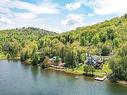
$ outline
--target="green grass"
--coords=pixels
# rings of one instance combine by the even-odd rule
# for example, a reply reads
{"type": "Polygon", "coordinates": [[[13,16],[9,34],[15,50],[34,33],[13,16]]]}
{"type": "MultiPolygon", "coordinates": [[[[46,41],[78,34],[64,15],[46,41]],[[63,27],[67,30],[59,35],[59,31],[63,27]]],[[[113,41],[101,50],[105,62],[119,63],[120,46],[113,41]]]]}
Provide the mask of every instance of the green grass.
{"type": "Polygon", "coordinates": [[[108,65],[110,64],[106,63],[102,66],[104,67],[100,70],[96,70],[94,74],[97,76],[104,76],[110,73],[111,73],[111,68],[110,70],[108,65]]]}
{"type": "Polygon", "coordinates": [[[65,72],[75,74],[83,74],[83,66],[80,66],[73,69],[67,68],[64,69],[65,72]]]}
{"type": "MultiPolygon", "coordinates": [[[[97,76],[98,76],[102,77],[108,75],[110,72],[111,74],[111,68],[110,70],[107,62],[106,64],[104,64],[102,69],[97,70],[93,73],[97,76]]],[[[83,65],[78,67],[77,67],[74,69],[72,69],[66,68],[65,71],[68,72],[76,74],[83,74],[84,73],[84,69],[83,65]]]]}
{"type": "Polygon", "coordinates": [[[6,59],[6,56],[2,53],[0,53],[0,59],[6,59]]]}
{"type": "Polygon", "coordinates": [[[84,69],[83,64],[82,66],[76,67],[74,70],[74,72],[81,73],[81,74],[84,73],[84,69]]]}
{"type": "MultiPolygon", "coordinates": [[[[3,55],[5,54],[0,52],[0,60],[7,59],[7,56],[5,55],[3,55]]],[[[12,59],[20,59],[20,57],[15,57],[13,58],[9,58],[12,59]]]]}

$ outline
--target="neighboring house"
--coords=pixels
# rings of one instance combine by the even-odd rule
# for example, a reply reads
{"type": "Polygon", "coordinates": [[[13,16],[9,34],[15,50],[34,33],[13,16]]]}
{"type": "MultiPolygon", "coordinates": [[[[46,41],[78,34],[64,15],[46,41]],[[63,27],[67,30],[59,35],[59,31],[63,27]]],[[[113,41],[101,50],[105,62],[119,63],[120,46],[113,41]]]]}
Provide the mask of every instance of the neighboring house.
{"type": "Polygon", "coordinates": [[[61,61],[61,58],[59,56],[55,56],[51,59],[54,61],[61,61]]]}
{"type": "Polygon", "coordinates": [[[62,61],[62,60],[59,56],[55,56],[51,58],[50,59],[50,60],[53,66],[54,65],[58,65],[56,66],[61,65],[62,61]]]}
{"type": "Polygon", "coordinates": [[[10,47],[9,49],[10,45],[7,43],[5,43],[2,48],[2,50],[7,51],[9,51],[10,47]]]}

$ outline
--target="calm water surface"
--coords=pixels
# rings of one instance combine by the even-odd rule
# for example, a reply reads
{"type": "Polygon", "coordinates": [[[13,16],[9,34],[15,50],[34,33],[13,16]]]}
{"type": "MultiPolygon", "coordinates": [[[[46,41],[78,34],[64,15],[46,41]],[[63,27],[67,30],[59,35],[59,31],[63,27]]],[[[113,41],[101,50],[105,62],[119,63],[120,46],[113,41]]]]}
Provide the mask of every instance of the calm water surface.
{"type": "Polygon", "coordinates": [[[19,61],[13,61],[1,60],[0,63],[0,95],[127,95],[127,88],[125,87],[120,86],[116,84],[113,84],[108,81],[100,82],[89,79],[82,77],[76,78],[76,76],[72,75],[65,74],[61,72],[51,71],[43,71],[36,67],[33,67],[21,64],[19,61]]]}

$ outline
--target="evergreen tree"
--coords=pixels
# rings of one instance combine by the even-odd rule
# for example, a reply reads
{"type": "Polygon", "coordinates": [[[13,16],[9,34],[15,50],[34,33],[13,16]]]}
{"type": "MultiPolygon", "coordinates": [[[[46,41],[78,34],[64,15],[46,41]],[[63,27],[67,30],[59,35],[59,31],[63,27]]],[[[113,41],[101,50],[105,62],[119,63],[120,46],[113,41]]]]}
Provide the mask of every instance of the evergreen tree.
{"type": "Polygon", "coordinates": [[[36,65],[39,64],[40,61],[39,58],[38,54],[34,54],[32,58],[32,63],[31,61],[32,65],[36,65]]]}

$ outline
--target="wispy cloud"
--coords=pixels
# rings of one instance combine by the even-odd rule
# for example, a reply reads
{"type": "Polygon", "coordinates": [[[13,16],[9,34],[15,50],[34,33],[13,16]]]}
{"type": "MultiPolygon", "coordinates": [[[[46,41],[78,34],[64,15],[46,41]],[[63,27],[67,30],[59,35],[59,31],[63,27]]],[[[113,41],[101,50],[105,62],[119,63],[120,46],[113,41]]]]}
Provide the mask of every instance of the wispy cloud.
{"type": "Polygon", "coordinates": [[[117,14],[122,14],[127,12],[127,7],[126,3],[127,5],[127,0],[75,0],[74,2],[66,4],[66,6],[65,7],[70,10],[74,10],[78,9],[82,6],[87,6],[91,8],[92,10],[93,8],[93,14],[102,15],[117,14]]]}
{"type": "Polygon", "coordinates": [[[38,16],[32,13],[13,13],[13,16],[16,18],[20,19],[24,19],[27,20],[25,19],[29,20],[30,19],[31,20],[37,17],[38,16]]]}
{"type": "Polygon", "coordinates": [[[67,0],[36,0],[39,2],[33,3],[28,1],[30,0],[0,0],[0,28],[5,28],[22,27],[26,27],[30,26],[43,28],[52,30],[56,31],[66,31],[72,29],[76,27],[82,26],[97,22],[98,21],[102,21],[106,19],[121,15],[127,12],[127,8],[126,3],[127,5],[127,0],[70,0],[69,3],[65,2],[67,0]]]}
{"type": "Polygon", "coordinates": [[[0,7],[0,14],[3,14],[10,13],[10,10],[8,8],[0,7]]]}
{"type": "Polygon", "coordinates": [[[80,8],[82,3],[80,2],[73,2],[75,3],[70,3],[66,4],[65,8],[66,6],[66,9],[71,10],[75,10],[79,8],[80,8]]]}
{"type": "Polygon", "coordinates": [[[51,4],[47,5],[41,4],[43,5],[37,5],[39,6],[32,4],[26,2],[16,1],[14,3],[13,1],[11,5],[13,5],[9,7],[15,7],[21,9],[25,9],[33,13],[38,14],[54,14],[59,12],[59,9],[56,8],[56,6],[51,4]]]}
{"type": "Polygon", "coordinates": [[[16,0],[4,0],[6,1],[2,0],[4,1],[0,1],[1,4],[0,5],[6,8],[11,8],[24,9],[30,12],[37,14],[54,14],[59,13],[59,7],[58,9],[56,5],[51,3],[47,4],[45,4],[41,3],[41,5],[37,5],[30,3],[22,1],[16,0]]]}
{"type": "Polygon", "coordinates": [[[126,3],[127,5],[127,0],[91,0],[88,5],[88,6],[93,8],[95,14],[102,15],[117,14],[122,14],[127,12],[127,7],[126,3]]]}
{"type": "Polygon", "coordinates": [[[0,17],[0,23],[5,24],[10,24],[12,22],[10,20],[4,17],[0,17]]]}
{"type": "Polygon", "coordinates": [[[60,9],[58,5],[54,3],[50,2],[47,0],[42,1],[37,4],[27,2],[19,0],[0,0],[0,28],[11,28],[29,26],[42,27],[43,29],[43,26],[44,22],[43,22],[45,18],[44,18],[41,16],[40,15],[58,14],[60,11],[60,9]],[[20,11],[20,9],[26,10],[24,12],[20,11]],[[15,9],[19,11],[14,11],[11,9],[15,9]]]}

